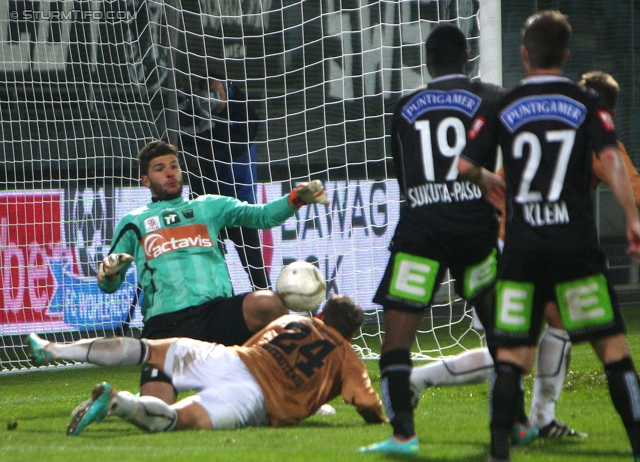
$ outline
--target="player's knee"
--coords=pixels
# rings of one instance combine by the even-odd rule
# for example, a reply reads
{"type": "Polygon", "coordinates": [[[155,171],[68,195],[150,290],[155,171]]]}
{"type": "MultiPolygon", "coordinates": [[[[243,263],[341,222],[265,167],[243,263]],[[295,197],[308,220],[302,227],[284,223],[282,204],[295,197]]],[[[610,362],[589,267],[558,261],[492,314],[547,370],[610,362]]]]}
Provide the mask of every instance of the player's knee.
{"type": "Polygon", "coordinates": [[[625,334],[616,334],[614,335],[598,339],[591,342],[595,352],[604,365],[617,362],[627,357],[631,356],[630,350],[626,338],[625,334]]]}
{"type": "Polygon", "coordinates": [[[162,381],[150,381],[140,385],[140,396],[152,396],[160,399],[166,403],[171,405],[176,402],[177,398],[177,394],[172,384],[162,381]]]}
{"type": "Polygon", "coordinates": [[[506,363],[521,368],[526,376],[531,371],[535,362],[536,355],[536,351],[535,347],[529,346],[524,346],[520,347],[502,347],[497,349],[496,357],[494,357],[494,363],[506,363]]]}
{"type": "Polygon", "coordinates": [[[204,408],[198,404],[187,399],[175,404],[172,408],[176,410],[178,417],[175,428],[177,430],[193,430],[212,429],[213,427],[210,417],[204,408]]]}
{"type": "Polygon", "coordinates": [[[269,322],[289,312],[278,295],[274,291],[268,290],[260,290],[252,293],[255,298],[255,310],[259,315],[269,319],[269,322]]]}
{"type": "Polygon", "coordinates": [[[243,310],[247,326],[250,331],[254,332],[265,326],[272,321],[283,315],[288,314],[288,311],[276,293],[269,290],[260,290],[249,293],[245,298],[243,305],[243,310]]]}
{"type": "Polygon", "coordinates": [[[553,302],[548,302],[545,306],[544,315],[545,319],[550,327],[557,329],[564,329],[564,326],[562,320],[557,303],[553,302]]]}

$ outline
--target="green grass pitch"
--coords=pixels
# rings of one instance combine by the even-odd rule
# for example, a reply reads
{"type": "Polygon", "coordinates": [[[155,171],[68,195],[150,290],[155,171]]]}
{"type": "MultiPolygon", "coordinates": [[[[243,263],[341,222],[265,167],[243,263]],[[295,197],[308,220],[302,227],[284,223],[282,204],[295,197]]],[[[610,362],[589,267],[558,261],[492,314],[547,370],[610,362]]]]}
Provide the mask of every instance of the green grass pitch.
{"type": "MultiPolygon", "coordinates": [[[[88,427],[79,437],[67,437],[65,432],[71,410],[88,396],[93,384],[106,380],[119,389],[137,390],[139,368],[104,369],[95,367],[84,367],[22,373],[0,374],[0,460],[7,462],[89,462],[112,461],[122,462],[205,461],[294,461],[317,462],[404,460],[439,462],[485,462],[488,456],[488,384],[426,390],[416,411],[416,426],[421,442],[421,454],[413,457],[392,457],[355,453],[356,447],[384,439],[392,432],[389,425],[367,426],[352,407],[337,399],[332,402],[338,413],[333,416],[314,416],[295,426],[283,428],[248,428],[231,431],[185,431],[150,435],[115,417],[88,427]],[[18,427],[9,431],[8,424],[16,421],[18,427]]],[[[609,398],[605,376],[589,345],[574,346],[570,371],[557,410],[557,416],[589,435],[588,439],[538,440],[527,446],[512,447],[513,462],[572,461],[626,461],[632,459],[627,436],[609,398]]],[[[640,363],[640,322],[637,308],[625,309],[631,347],[637,363],[640,363]]],[[[375,387],[379,386],[378,361],[366,361],[375,387]]],[[[526,380],[527,402],[530,398],[531,377],[526,380]]]]}

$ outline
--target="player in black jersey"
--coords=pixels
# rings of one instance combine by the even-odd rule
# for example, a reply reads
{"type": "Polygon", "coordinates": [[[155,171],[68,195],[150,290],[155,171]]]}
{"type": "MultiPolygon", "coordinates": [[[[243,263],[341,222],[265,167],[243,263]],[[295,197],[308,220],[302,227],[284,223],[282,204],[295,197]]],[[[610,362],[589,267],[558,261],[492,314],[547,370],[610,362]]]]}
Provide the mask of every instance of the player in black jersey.
{"type": "Polygon", "coordinates": [[[506,186],[507,221],[504,248],[498,267],[494,336],[498,344],[496,373],[491,392],[491,461],[509,461],[509,434],[522,400],[522,375],[531,371],[543,317],[554,318],[566,328],[573,342],[590,341],[604,366],[611,397],[627,431],[636,461],[640,460],[640,387],[626,339],[624,324],[615,293],[608,279],[605,256],[599,249],[590,193],[591,149],[597,153],[604,167],[606,179],[624,212],[630,253],[640,256],[640,223],[626,169],[620,158],[613,121],[596,94],[561,76],[563,63],[567,58],[571,28],[565,16],[557,11],[543,11],[530,16],[524,24],[522,54],[527,77],[521,84],[509,92],[491,112],[475,120],[459,165],[462,174],[472,179],[479,175],[498,144],[502,147],[506,186]]]}
{"type": "Polygon", "coordinates": [[[492,312],[491,295],[497,269],[497,217],[495,208],[484,200],[480,188],[460,177],[457,168],[459,156],[466,143],[466,135],[474,117],[484,105],[495,102],[503,91],[500,87],[471,80],[463,73],[468,57],[466,36],[453,25],[439,25],[432,31],[426,42],[427,67],[433,79],[426,87],[417,90],[398,101],[393,119],[391,143],[397,178],[404,198],[399,221],[390,247],[391,257],[373,302],[384,307],[385,332],[380,361],[384,404],[393,427],[393,436],[382,442],[361,448],[360,452],[414,454],[419,451],[418,439],[415,435],[412,396],[409,380],[412,369],[410,350],[425,310],[430,309],[434,295],[448,267],[456,281],[457,292],[475,305],[485,325],[491,325],[487,316],[492,312]]]}

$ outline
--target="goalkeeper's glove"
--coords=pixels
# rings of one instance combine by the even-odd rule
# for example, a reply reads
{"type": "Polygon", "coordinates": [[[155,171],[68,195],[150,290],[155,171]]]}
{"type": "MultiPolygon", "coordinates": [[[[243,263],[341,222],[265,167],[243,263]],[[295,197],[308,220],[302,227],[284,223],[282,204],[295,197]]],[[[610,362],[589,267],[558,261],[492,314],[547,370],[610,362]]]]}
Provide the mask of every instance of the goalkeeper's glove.
{"type": "Polygon", "coordinates": [[[111,254],[104,258],[102,262],[98,266],[98,281],[100,282],[107,276],[115,275],[127,264],[133,261],[134,257],[128,254],[124,253],[117,254],[111,254]]]}
{"type": "Polygon", "coordinates": [[[289,196],[294,206],[297,207],[314,203],[319,203],[327,206],[329,203],[326,193],[320,180],[314,180],[308,183],[302,183],[292,190],[289,196]]]}

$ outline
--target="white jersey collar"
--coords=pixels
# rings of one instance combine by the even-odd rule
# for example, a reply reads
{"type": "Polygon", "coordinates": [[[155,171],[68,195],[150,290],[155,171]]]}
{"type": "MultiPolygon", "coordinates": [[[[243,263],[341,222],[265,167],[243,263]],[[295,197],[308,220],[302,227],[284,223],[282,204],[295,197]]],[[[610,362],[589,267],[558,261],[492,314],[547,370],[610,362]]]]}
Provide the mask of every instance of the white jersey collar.
{"type": "Polygon", "coordinates": [[[469,77],[464,74],[450,74],[441,76],[435,78],[428,83],[434,83],[443,81],[448,80],[464,78],[465,79],[469,79],[467,78],[469,77]]]}

